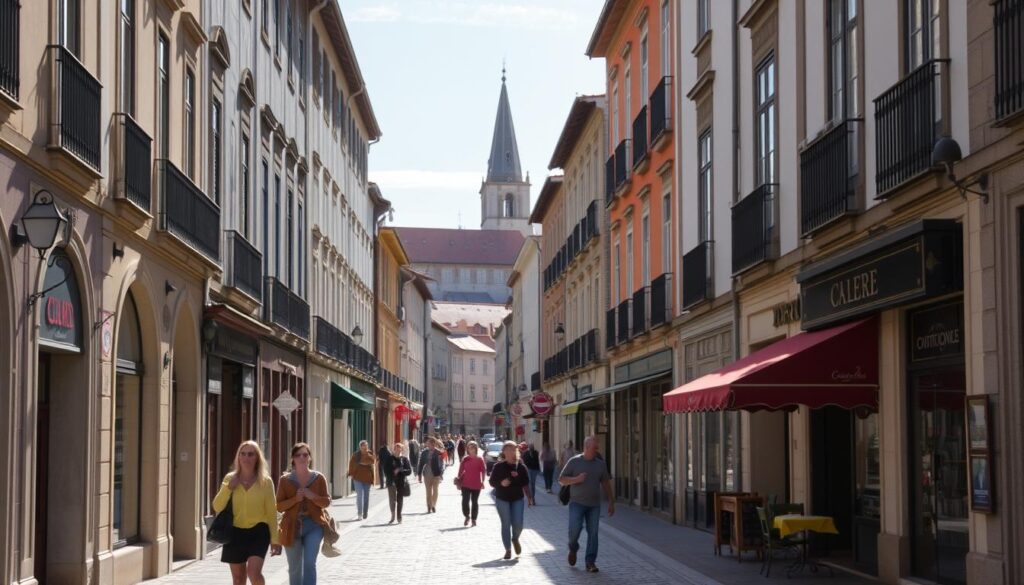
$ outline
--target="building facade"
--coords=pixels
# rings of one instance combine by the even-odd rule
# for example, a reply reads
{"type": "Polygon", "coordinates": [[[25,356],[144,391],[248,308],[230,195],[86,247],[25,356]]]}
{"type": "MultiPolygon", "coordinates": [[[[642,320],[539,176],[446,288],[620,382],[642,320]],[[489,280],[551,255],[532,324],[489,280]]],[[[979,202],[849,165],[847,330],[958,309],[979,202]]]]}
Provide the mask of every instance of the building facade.
{"type": "Polygon", "coordinates": [[[452,382],[451,369],[452,365],[451,348],[448,339],[452,332],[432,318],[430,326],[428,341],[429,345],[428,357],[430,365],[430,378],[428,382],[426,397],[426,410],[424,433],[429,434],[451,432],[450,422],[452,418],[452,382]]]}
{"type": "Polygon", "coordinates": [[[468,335],[453,335],[448,338],[451,360],[452,394],[452,412],[451,433],[470,434],[479,436],[494,430],[493,404],[495,380],[495,350],[468,335]]]}

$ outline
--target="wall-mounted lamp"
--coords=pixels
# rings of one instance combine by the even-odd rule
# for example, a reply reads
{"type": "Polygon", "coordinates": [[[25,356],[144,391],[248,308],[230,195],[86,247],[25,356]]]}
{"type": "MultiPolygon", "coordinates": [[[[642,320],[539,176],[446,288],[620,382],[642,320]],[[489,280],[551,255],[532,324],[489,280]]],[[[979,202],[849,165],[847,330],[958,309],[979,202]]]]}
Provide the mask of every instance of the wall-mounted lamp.
{"type": "Polygon", "coordinates": [[[202,340],[205,348],[209,351],[212,349],[217,333],[219,326],[216,321],[209,319],[205,319],[201,329],[202,340]]]}
{"type": "Polygon", "coordinates": [[[68,223],[67,216],[56,206],[52,194],[45,189],[37,192],[34,197],[33,202],[26,210],[21,218],[20,227],[16,224],[12,225],[9,236],[12,246],[17,247],[29,244],[38,251],[40,258],[44,257],[46,252],[54,245],[57,235],[68,223]]]}
{"type": "Polygon", "coordinates": [[[962,198],[966,200],[968,192],[978,195],[984,203],[988,204],[988,173],[982,173],[971,181],[962,180],[957,178],[952,166],[963,158],[960,146],[955,139],[949,136],[943,136],[935,143],[931,157],[932,163],[943,165],[946,170],[946,177],[957,187],[962,198]],[[977,184],[981,190],[968,188],[972,184],[977,184]]]}
{"type": "Polygon", "coordinates": [[[351,337],[358,347],[360,346],[363,339],[363,333],[361,327],[357,324],[353,329],[351,333],[351,337]]]}
{"type": "Polygon", "coordinates": [[[168,280],[165,280],[165,296],[169,295],[174,292],[178,290],[177,287],[168,280]]]}
{"type": "Polygon", "coordinates": [[[563,323],[559,322],[556,326],[554,332],[556,339],[560,342],[564,341],[565,335],[565,329],[563,323]]]}
{"type": "Polygon", "coordinates": [[[578,390],[579,380],[579,375],[574,373],[570,378],[570,383],[574,390],[578,390]]]}
{"type": "Polygon", "coordinates": [[[118,248],[117,242],[112,242],[112,258],[116,260],[124,257],[124,247],[118,248]]]}

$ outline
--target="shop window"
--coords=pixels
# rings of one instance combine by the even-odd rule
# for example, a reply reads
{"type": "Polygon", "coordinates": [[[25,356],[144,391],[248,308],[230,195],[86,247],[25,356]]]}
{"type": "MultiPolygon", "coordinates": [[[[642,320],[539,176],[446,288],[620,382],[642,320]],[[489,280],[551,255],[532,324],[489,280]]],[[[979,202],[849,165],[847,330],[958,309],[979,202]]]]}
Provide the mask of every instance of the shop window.
{"type": "Polygon", "coordinates": [[[140,333],[136,307],[130,293],[122,309],[118,331],[117,372],[115,383],[113,477],[112,499],[113,517],[113,539],[116,547],[137,541],[139,535],[141,459],[141,410],[142,404],[141,387],[142,362],[140,333]]]}

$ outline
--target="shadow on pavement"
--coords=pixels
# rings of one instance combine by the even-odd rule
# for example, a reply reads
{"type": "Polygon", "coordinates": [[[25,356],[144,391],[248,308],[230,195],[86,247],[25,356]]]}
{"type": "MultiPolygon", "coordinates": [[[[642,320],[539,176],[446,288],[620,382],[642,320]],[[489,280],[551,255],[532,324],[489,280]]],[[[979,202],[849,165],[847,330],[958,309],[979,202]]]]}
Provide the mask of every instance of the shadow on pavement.
{"type": "Polygon", "coordinates": [[[475,568],[510,568],[516,566],[519,561],[518,557],[508,560],[500,559],[479,563],[472,565],[475,568]]]}

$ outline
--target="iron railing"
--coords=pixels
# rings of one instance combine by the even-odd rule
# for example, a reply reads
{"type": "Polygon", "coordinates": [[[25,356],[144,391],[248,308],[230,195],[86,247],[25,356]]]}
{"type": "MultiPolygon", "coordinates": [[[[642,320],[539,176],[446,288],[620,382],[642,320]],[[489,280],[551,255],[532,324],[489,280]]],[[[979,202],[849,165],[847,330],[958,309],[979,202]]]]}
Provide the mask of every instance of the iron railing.
{"type": "Polygon", "coordinates": [[[579,220],[572,230],[562,246],[543,272],[543,285],[545,291],[557,282],[579,255],[583,253],[589,241],[598,235],[597,212],[597,202],[592,200],[584,217],[579,220]]]}
{"type": "Polygon", "coordinates": [[[672,76],[664,76],[651,94],[650,103],[650,142],[652,146],[664,134],[672,131],[672,76]]]}
{"type": "Polygon", "coordinates": [[[631,335],[636,336],[644,333],[648,330],[647,323],[647,311],[648,287],[642,287],[633,293],[632,303],[633,317],[631,335]]]}
{"type": "Polygon", "coordinates": [[[298,337],[308,341],[310,330],[310,309],[308,303],[287,287],[283,282],[274,277],[266,277],[264,284],[264,319],[282,327],[298,337]]]}
{"type": "Polygon", "coordinates": [[[612,349],[617,343],[617,327],[616,308],[612,308],[606,311],[606,318],[605,333],[606,337],[605,344],[606,349],[612,349]]]}
{"type": "Polygon", "coordinates": [[[611,203],[615,197],[616,184],[615,179],[615,157],[614,154],[608,158],[605,164],[605,199],[606,205],[611,203]]]}
{"type": "Polygon", "coordinates": [[[775,214],[774,196],[777,184],[764,184],[732,206],[732,270],[735,274],[773,257],[775,214]]]}
{"type": "Polygon", "coordinates": [[[615,149],[615,190],[620,188],[629,180],[631,167],[628,163],[630,140],[624,138],[615,149]]]}
{"type": "Polygon", "coordinates": [[[19,18],[20,6],[20,0],[0,0],[0,90],[17,100],[19,96],[20,74],[20,22],[19,18]]]}
{"type": "Polygon", "coordinates": [[[877,194],[882,196],[924,172],[932,168],[931,156],[933,147],[941,132],[942,107],[939,78],[942,66],[948,63],[949,59],[933,59],[916,68],[894,86],[875,99],[876,153],[877,166],[876,179],[877,194]]]}
{"type": "Polygon", "coordinates": [[[647,106],[643,106],[634,121],[632,127],[633,132],[632,136],[633,144],[633,168],[637,167],[647,158],[649,145],[647,132],[648,126],[647,116],[648,110],[647,106]]]}
{"type": "Polygon", "coordinates": [[[160,158],[157,162],[158,183],[160,190],[158,219],[160,228],[172,234],[184,243],[215,262],[219,262],[221,233],[220,225],[220,208],[211,200],[183,173],[170,160],[160,158]]]}
{"type": "Polygon", "coordinates": [[[801,182],[801,225],[802,235],[806,236],[857,209],[856,195],[857,177],[859,172],[858,157],[858,138],[860,134],[860,120],[850,119],[838,124],[800,152],[801,182]]]}
{"type": "Polygon", "coordinates": [[[599,235],[600,231],[598,220],[598,211],[597,200],[591,202],[588,206],[586,214],[586,219],[588,228],[586,238],[587,241],[599,235]]]}
{"type": "Polygon", "coordinates": [[[227,263],[228,268],[226,284],[241,291],[258,301],[262,299],[262,285],[263,280],[262,267],[262,254],[240,233],[234,230],[227,230],[227,263]]]}
{"type": "Polygon", "coordinates": [[[682,271],[683,275],[682,290],[682,308],[687,309],[711,297],[712,288],[713,242],[709,241],[703,241],[683,256],[682,271]]]}
{"type": "Polygon", "coordinates": [[[541,378],[539,370],[538,372],[534,372],[531,376],[531,380],[530,387],[531,391],[536,391],[541,390],[541,378]]]}
{"type": "Polygon", "coordinates": [[[994,4],[995,64],[995,80],[996,84],[995,103],[997,118],[1001,119],[1024,111],[1024,0],[995,0],[994,4]]]}
{"type": "Polygon", "coordinates": [[[127,112],[114,114],[115,152],[114,189],[116,196],[126,199],[146,212],[151,214],[152,166],[152,140],[127,112]]]}
{"type": "Polygon", "coordinates": [[[617,315],[618,319],[617,328],[617,337],[619,344],[629,340],[631,332],[632,326],[631,320],[633,316],[632,298],[624,300],[620,303],[617,309],[617,315]]]}
{"type": "Polygon", "coordinates": [[[651,329],[667,323],[671,322],[673,315],[673,296],[672,283],[673,273],[667,272],[654,279],[651,284],[650,289],[650,313],[649,317],[651,329]]]}
{"type": "Polygon", "coordinates": [[[50,45],[48,49],[52,66],[52,109],[51,140],[52,144],[69,152],[96,170],[100,168],[101,126],[100,122],[101,108],[101,84],[70,51],[60,45],[50,45]]]}

